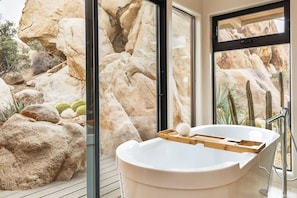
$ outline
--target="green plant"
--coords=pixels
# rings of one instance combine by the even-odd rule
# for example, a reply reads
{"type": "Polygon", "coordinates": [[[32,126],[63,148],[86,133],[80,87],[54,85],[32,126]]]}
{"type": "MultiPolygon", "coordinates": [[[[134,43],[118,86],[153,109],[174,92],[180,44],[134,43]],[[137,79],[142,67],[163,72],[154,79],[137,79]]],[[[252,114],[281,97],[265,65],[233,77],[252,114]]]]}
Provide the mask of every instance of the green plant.
{"type": "MultiPolygon", "coordinates": [[[[266,119],[267,119],[272,117],[272,98],[271,93],[270,91],[266,91],[266,119]]],[[[265,128],[268,129],[272,130],[272,124],[267,122],[266,121],[265,128]]]]}
{"type": "Polygon", "coordinates": [[[60,102],[56,104],[55,107],[58,111],[60,114],[65,110],[69,108],[71,108],[71,104],[68,102],[60,102]]]}
{"type": "Polygon", "coordinates": [[[21,52],[18,50],[18,46],[17,42],[14,38],[17,32],[17,30],[14,26],[14,22],[8,21],[2,22],[0,17],[0,72],[2,73],[6,73],[10,71],[20,71],[19,64],[22,60],[29,58],[28,57],[25,53],[26,52],[21,52]]]}
{"type": "Polygon", "coordinates": [[[279,74],[279,82],[280,96],[280,107],[284,107],[284,95],[283,80],[283,75],[281,71],[279,74]]]}
{"type": "Polygon", "coordinates": [[[82,115],[86,115],[86,105],[83,105],[79,106],[76,110],[76,115],[78,116],[82,115]]]}
{"type": "Polygon", "coordinates": [[[216,93],[216,123],[219,124],[232,124],[229,108],[228,110],[228,102],[227,93],[227,89],[222,89],[220,87],[216,93]]]}
{"type": "Polygon", "coordinates": [[[253,104],[252,94],[250,86],[250,81],[248,80],[246,84],[246,93],[248,104],[248,112],[249,116],[246,123],[249,126],[256,126],[255,121],[254,109],[253,104]]]}
{"type": "Polygon", "coordinates": [[[74,109],[72,110],[76,112],[77,108],[83,105],[87,105],[86,104],[85,100],[81,99],[79,100],[78,100],[73,103],[72,102],[71,108],[74,109]]]}
{"type": "Polygon", "coordinates": [[[43,47],[40,41],[38,40],[35,40],[27,42],[27,44],[30,48],[34,50],[39,51],[43,50],[43,47]]]}
{"type": "Polygon", "coordinates": [[[24,108],[25,107],[24,103],[20,102],[22,101],[17,101],[13,96],[13,100],[11,104],[10,102],[10,105],[1,112],[0,113],[0,121],[3,122],[7,121],[10,117],[16,113],[20,113],[24,108]]]}
{"type": "Polygon", "coordinates": [[[227,95],[229,107],[229,109],[232,121],[233,124],[238,125],[238,122],[236,109],[234,101],[233,96],[232,96],[230,91],[228,91],[228,95],[227,95]]]}

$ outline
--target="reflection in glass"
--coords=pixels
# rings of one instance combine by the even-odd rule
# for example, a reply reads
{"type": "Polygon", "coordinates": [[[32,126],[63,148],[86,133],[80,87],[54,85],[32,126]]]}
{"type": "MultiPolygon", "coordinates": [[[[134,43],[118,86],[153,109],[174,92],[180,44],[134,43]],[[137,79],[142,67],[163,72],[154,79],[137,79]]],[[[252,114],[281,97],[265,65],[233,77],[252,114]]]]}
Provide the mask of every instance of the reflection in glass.
{"type": "Polygon", "coordinates": [[[177,9],[173,9],[172,20],[172,28],[173,34],[172,43],[173,65],[173,83],[174,95],[174,100],[173,125],[175,126],[181,122],[185,122],[191,124],[192,114],[192,87],[193,61],[193,50],[194,46],[193,33],[194,28],[193,25],[193,16],[190,15],[177,9]]]}
{"type": "Polygon", "coordinates": [[[282,33],[284,32],[284,8],[277,8],[269,10],[240,16],[226,19],[219,21],[218,26],[218,42],[222,42],[241,39],[268,35],[282,33]]]}
{"type": "Polygon", "coordinates": [[[102,0],[99,9],[99,47],[99,81],[100,109],[100,144],[101,154],[109,154],[114,155],[117,146],[126,141],[131,140],[141,141],[154,138],[157,131],[157,68],[158,64],[157,57],[158,50],[157,29],[157,14],[158,6],[148,1],[139,1],[126,3],[126,5],[111,8],[110,0],[102,0]]]}
{"type": "MultiPolygon", "coordinates": [[[[250,125],[258,127],[267,128],[266,119],[274,115],[279,114],[280,107],[285,107],[289,108],[289,104],[291,100],[290,95],[290,69],[289,44],[284,44],[280,45],[268,46],[254,48],[217,52],[215,54],[215,78],[216,100],[216,124],[233,124],[250,125]],[[252,99],[251,103],[247,102],[249,94],[252,99]],[[271,111],[271,115],[267,116],[268,111],[271,111]],[[253,115],[251,119],[251,107],[253,115]],[[233,116],[236,116],[236,123],[233,116]],[[235,108],[230,108],[233,104],[235,108]],[[269,106],[271,102],[271,109],[269,106]]],[[[280,146],[277,151],[275,165],[281,166],[280,155],[280,146]]],[[[273,123],[270,129],[277,131],[282,130],[278,123],[273,123]]],[[[288,152],[288,168],[291,169],[290,156],[288,152]]],[[[288,151],[290,152],[290,142],[288,139],[288,151]]],[[[290,136],[288,131],[288,137],[290,136]]],[[[287,127],[288,130],[291,128],[287,127]]]]}

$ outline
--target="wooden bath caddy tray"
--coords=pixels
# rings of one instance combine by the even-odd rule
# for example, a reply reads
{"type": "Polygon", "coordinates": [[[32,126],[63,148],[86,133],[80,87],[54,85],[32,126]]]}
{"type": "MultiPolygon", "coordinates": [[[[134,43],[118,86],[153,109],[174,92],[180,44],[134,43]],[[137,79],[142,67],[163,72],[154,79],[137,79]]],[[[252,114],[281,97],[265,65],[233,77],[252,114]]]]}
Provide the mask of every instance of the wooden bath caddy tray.
{"type": "Polygon", "coordinates": [[[200,134],[194,134],[190,136],[182,136],[178,134],[179,133],[172,129],[168,129],[166,130],[160,131],[157,133],[157,137],[160,137],[164,139],[178,142],[190,144],[194,145],[199,144],[199,143],[204,144],[205,147],[213,148],[222,150],[226,150],[236,152],[245,152],[258,153],[265,147],[265,143],[261,142],[246,140],[242,140],[227,138],[215,136],[211,136],[200,134]]]}

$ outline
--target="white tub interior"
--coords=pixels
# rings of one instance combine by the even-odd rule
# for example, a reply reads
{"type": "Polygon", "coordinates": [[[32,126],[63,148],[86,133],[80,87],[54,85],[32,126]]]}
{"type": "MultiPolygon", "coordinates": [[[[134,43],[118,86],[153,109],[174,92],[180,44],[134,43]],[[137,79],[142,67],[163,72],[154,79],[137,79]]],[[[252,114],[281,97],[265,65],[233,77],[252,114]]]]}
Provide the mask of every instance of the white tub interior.
{"type": "Polygon", "coordinates": [[[272,131],[266,129],[254,127],[245,126],[237,125],[203,125],[205,126],[201,126],[195,127],[191,129],[191,133],[194,134],[196,133],[210,135],[224,137],[232,138],[237,139],[242,139],[255,141],[264,142],[268,145],[275,141],[279,136],[278,134],[272,131]]]}
{"type": "MultiPolygon", "coordinates": [[[[205,170],[210,171],[214,169],[222,168],[238,164],[241,168],[258,154],[248,152],[242,153],[226,151],[204,147],[202,144],[192,145],[170,141],[159,138],[158,138],[139,143],[135,141],[129,141],[121,145],[117,151],[117,155],[123,160],[129,163],[142,167],[167,171],[177,171],[182,172],[201,171],[205,170]]],[[[195,127],[191,129],[191,134],[197,133],[232,138],[265,142],[267,146],[277,138],[279,138],[277,134],[264,129],[252,127],[248,127],[224,125],[206,125],[199,127],[195,127]]]]}
{"type": "Polygon", "coordinates": [[[117,155],[122,156],[124,160],[128,162],[141,167],[167,171],[177,171],[182,172],[201,171],[205,170],[209,171],[213,169],[222,168],[230,166],[235,164],[239,164],[239,166],[242,166],[254,157],[256,156],[256,154],[250,153],[240,153],[224,151],[205,147],[201,144],[195,145],[191,145],[175,142],[164,140],[160,138],[157,138],[152,141],[142,143],[138,143],[134,141],[127,142],[127,144],[131,144],[127,148],[117,155]]]}

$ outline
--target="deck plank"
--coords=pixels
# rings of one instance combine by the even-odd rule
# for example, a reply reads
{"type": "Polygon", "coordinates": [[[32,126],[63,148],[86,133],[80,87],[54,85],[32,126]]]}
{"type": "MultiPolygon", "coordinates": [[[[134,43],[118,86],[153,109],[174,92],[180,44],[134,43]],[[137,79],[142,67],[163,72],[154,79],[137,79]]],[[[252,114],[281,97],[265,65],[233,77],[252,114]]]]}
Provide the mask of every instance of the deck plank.
{"type": "MultiPolygon", "coordinates": [[[[41,197],[48,198],[87,198],[86,180],[86,171],[80,172],[74,175],[74,177],[69,181],[58,181],[39,187],[32,189],[20,191],[8,191],[0,190],[0,198],[43,198],[41,197]]],[[[121,198],[120,191],[120,187],[118,173],[115,158],[111,156],[100,156],[100,198],[121,198]]]]}
{"type": "MultiPolygon", "coordinates": [[[[82,183],[78,183],[74,185],[65,187],[63,188],[58,189],[60,190],[55,189],[55,191],[50,193],[45,194],[47,195],[41,196],[39,197],[46,198],[52,198],[63,197],[63,196],[71,194],[71,193],[82,189],[86,187],[86,183],[84,182],[80,182],[82,183]]],[[[75,197],[80,197],[78,196],[77,196],[75,197]]]]}
{"type": "Polygon", "coordinates": [[[86,193],[86,188],[82,188],[82,189],[75,191],[72,192],[66,195],[62,196],[62,198],[70,198],[77,197],[81,198],[82,197],[86,197],[87,191],[86,193]]]}
{"type": "Polygon", "coordinates": [[[120,186],[119,181],[117,181],[101,188],[100,189],[100,195],[101,197],[106,195],[113,191],[114,191],[120,188],[120,186]]]}

